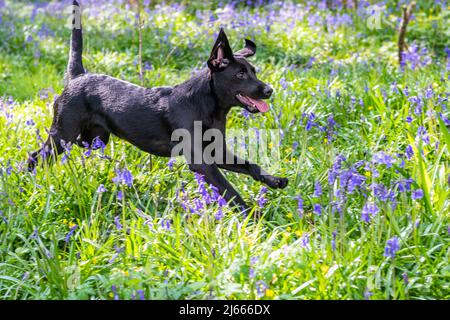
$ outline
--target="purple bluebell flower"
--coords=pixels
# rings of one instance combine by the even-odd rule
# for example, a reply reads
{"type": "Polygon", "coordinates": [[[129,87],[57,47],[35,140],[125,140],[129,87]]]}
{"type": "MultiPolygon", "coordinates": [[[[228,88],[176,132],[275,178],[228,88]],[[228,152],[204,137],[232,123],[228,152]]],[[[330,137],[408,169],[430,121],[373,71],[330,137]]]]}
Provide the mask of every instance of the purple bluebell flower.
{"type": "Polygon", "coordinates": [[[326,143],[330,143],[333,139],[333,137],[336,133],[335,126],[336,128],[337,124],[332,114],[327,119],[327,136],[328,142],[326,143]]]}
{"type": "Polygon", "coordinates": [[[223,217],[224,216],[222,208],[219,208],[216,213],[215,215],[215,219],[217,220],[221,220],[223,217]]]}
{"type": "Polygon", "coordinates": [[[257,202],[259,208],[263,208],[267,201],[266,197],[265,199],[265,194],[266,194],[268,190],[267,187],[263,186],[260,190],[259,195],[257,202]]]}
{"type": "Polygon", "coordinates": [[[333,116],[334,115],[330,115],[327,119],[327,122],[328,126],[333,127],[335,127],[337,123],[336,122],[333,116]]]}
{"type": "Polygon", "coordinates": [[[64,150],[64,153],[61,161],[63,164],[66,163],[70,156],[70,155],[72,148],[72,144],[71,142],[67,142],[67,143],[63,140],[61,140],[60,143],[64,150]]]}
{"type": "Polygon", "coordinates": [[[145,295],[143,290],[140,289],[136,291],[137,295],[137,297],[135,296],[136,299],[138,296],[139,300],[145,300],[145,295]]]}
{"type": "Polygon", "coordinates": [[[114,300],[119,300],[119,296],[117,290],[116,285],[112,285],[111,289],[114,295],[114,300]]]}
{"type": "Polygon", "coordinates": [[[377,215],[380,210],[374,202],[366,202],[363,207],[361,215],[361,220],[368,223],[373,218],[377,215]]]}
{"type": "Polygon", "coordinates": [[[406,286],[407,284],[408,286],[409,280],[409,278],[407,273],[405,271],[402,275],[403,280],[406,286]]]}
{"type": "Polygon", "coordinates": [[[259,260],[259,256],[254,256],[250,258],[250,263],[251,265],[255,265],[259,260]]]}
{"type": "Polygon", "coordinates": [[[419,96],[412,96],[409,98],[408,99],[414,107],[414,113],[417,117],[418,116],[422,114],[423,105],[424,105],[422,98],[419,96]]]}
{"type": "Polygon", "coordinates": [[[71,227],[67,235],[66,234],[65,242],[68,243],[70,239],[70,238],[74,232],[78,227],[78,225],[73,225],[75,226],[71,227]]]}
{"type": "Polygon", "coordinates": [[[309,57],[308,64],[307,62],[306,68],[311,68],[313,64],[316,60],[316,59],[315,57],[311,57],[310,59],[309,57]]]}
{"type": "Polygon", "coordinates": [[[407,123],[412,123],[413,119],[412,116],[408,115],[405,120],[406,120],[407,123]]]}
{"type": "Polygon", "coordinates": [[[396,236],[395,236],[392,238],[387,240],[384,253],[384,256],[392,259],[396,257],[396,254],[397,252],[400,248],[399,238],[396,236]]]}
{"type": "Polygon", "coordinates": [[[174,162],[175,164],[176,160],[175,158],[171,158],[168,162],[167,165],[169,169],[169,170],[173,170],[174,162]]]}
{"type": "Polygon", "coordinates": [[[122,201],[123,199],[123,191],[121,190],[119,190],[117,194],[117,200],[122,201]]]}
{"type": "Polygon", "coordinates": [[[182,207],[185,212],[191,211],[190,207],[189,206],[187,197],[184,190],[184,188],[182,185],[181,190],[177,190],[177,199],[180,203],[182,207]]]}
{"type": "Polygon", "coordinates": [[[300,195],[296,197],[297,201],[297,212],[300,218],[301,216],[302,218],[304,211],[304,207],[303,209],[304,201],[300,195]]]}
{"type": "Polygon", "coordinates": [[[313,208],[313,212],[318,215],[320,216],[322,213],[322,208],[321,204],[314,204],[313,208]]]}
{"type": "Polygon", "coordinates": [[[414,200],[418,200],[423,198],[423,191],[422,189],[418,189],[414,191],[413,191],[411,195],[412,199],[414,200]]]}
{"type": "Polygon", "coordinates": [[[405,154],[408,160],[412,160],[410,159],[414,156],[414,152],[413,149],[411,145],[407,145],[405,149],[405,154]]]}
{"type": "Polygon", "coordinates": [[[414,228],[418,228],[420,224],[420,219],[416,219],[416,221],[414,223],[414,228]]]}
{"type": "Polygon", "coordinates": [[[123,248],[121,248],[116,244],[115,246],[114,244],[115,253],[112,258],[108,261],[111,265],[123,250],[123,248]]]}
{"type": "Polygon", "coordinates": [[[131,172],[126,169],[125,168],[122,172],[122,179],[124,183],[130,187],[132,185],[133,181],[133,177],[131,173],[131,172]]]}
{"type": "Polygon", "coordinates": [[[92,142],[92,149],[96,150],[97,149],[101,149],[101,151],[103,154],[106,147],[105,143],[98,137],[95,137],[92,142]]]}
{"type": "Polygon", "coordinates": [[[269,287],[266,282],[262,281],[264,280],[260,280],[256,282],[256,286],[257,294],[259,297],[263,297],[265,295],[266,291],[269,287]]]}
{"type": "Polygon", "coordinates": [[[313,197],[317,197],[316,198],[321,196],[322,194],[322,189],[320,184],[319,181],[316,181],[315,185],[314,194],[313,192],[313,197]]]}
{"type": "Polygon", "coordinates": [[[332,167],[329,171],[328,178],[328,183],[329,185],[333,185],[336,179],[339,174],[342,167],[342,162],[346,160],[345,157],[339,154],[340,155],[337,155],[332,167]]]}
{"type": "Polygon", "coordinates": [[[402,51],[402,60],[401,67],[403,71],[407,65],[413,70],[416,70],[419,66],[422,67],[427,65],[431,63],[431,58],[428,54],[428,51],[426,47],[421,47],[423,48],[418,47],[415,43],[412,43],[408,51],[402,51]]]}
{"type": "Polygon", "coordinates": [[[218,205],[221,207],[225,206],[227,203],[227,201],[221,196],[219,196],[218,199],[218,205]]]}
{"type": "Polygon", "coordinates": [[[350,194],[352,194],[357,187],[361,187],[365,181],[367,179],[361,175],[356,173],[352,171],[352,173],[347,181],[347,189],[350,194]]]}
{"type": "Polygon", "coordinates": [[[447,58],[450,58],[450,48],[446,46],[444,49],[445,54],[446,52],[447,58]]]}
{"type": "Polygon", "coordinates": [[[199,198],[195,198],[193,201],[194,206],[190,208],[192,213],[201,214],[201,212],[204,207],[204,203],[199,198]]]}
{"type": "Polygon", "coordinates": [[[398,92],[397,82],[394,81],[391,85],[391,89],[393,93],[397,94],[399,91],[398,92]]]}
{"type": "Polygon", "coordinates": [[[342,214],[342,205],[343,205],[345,201],[345,197],[341,195],[343,194],[342,193],[340,189],[337,189],[336,192],[336,196],[340,199],[337,201],[333,201],[329,204],[331,204],[332,212],[333,216],[337,211],[341,216],[342,214]]]}
{"type": "Polygon", "coordinates": [[[120,221],[120,220],[119,216],[115,216],[114,218],[114,222],[116,226],[117,230],[122,230],[123,227],[120,221]]]}
{"type": "Polygon", "coordinates": [[[374,194],[376,198],[383,202],[385,202],[388,200],[392,200],[394,196],[394,193],[386,188],[387,187],[382,184],[381,184],[373,183],[375,184],[371,184],[370,187],[374,194]]]}
{"type": "Polygon", "coordinates": [[[0,216],[5,223],[8,224],[8,222],[5,216],[3,211],[1,209],[0,211],[0,216]]]}
{"type": "Polygon", "coordinates": [[[430,140],[426,129],[424,126],[420,126],[418,127],[417,136],[415,137],[422,139],[422,141],[426,144],[430,144],[430,140]]]}
{"type": "Polygon", "coordinates": [[[125,168],[123,170],[119,169],[116,170],[116,177],[115,177],[111,180],[116,184],[120,184],[122,183],[128,185],[130,188],[132,185],[133,181],[133,177],[130,171],[125,168]]]}
{"type": "Polygon", "coordinates": [[[370,300],[370,298],[373,294],[367,287],[366,290],[364,292],[364,299],[366,300],[370,300]]]}
{"type": "Polygon", "coordinates": [[[37,239],[39,236],[38,228],[35,228],[32,233],[30,237],[30,238],[35,239],[37,239]]]}
{"type": "Polygon", "coordinates": [[[386,153],[384,152],[379,152],[373,155],[373,162],[379,164],[385,164],[387,168],[393,167],[392,166],[394,162],[394,158],[386,153]]]}
{"type": "Polygon", "coordinates": [[[310,235],[307,233],[303,235],[300,239],[300,245],[304,248],[308,247],[310,242],[310,235]]]}
{"type": "Polygon", "coordinates": [[[171,221],[168,219],[162,219],[160,225],[161,223],[161,226],[164,230],[169,231],[171,230],[171,221]]]}
{"type": "Polygon", "coordinates": [[[284,90],[287,89],[288,85],[288,84],[285,78],[283,77],[282,77],[279,82],[281,86],[284,90]]]}
{"type": "Polygon", "coordinates": [[[365,177],[357,173],[355,169],[353,168],[348,169],[350,170],[342,170],[340,174],[341,188],[347,189],[347,190],[351,195],[357,188],[362,186],[366,179],[365,177]]]}
{"type": "Polygon", "coordinates": [[[97,193],[103,193],[107,191],[103,184],[100,184],[100,185],[97,190],[97,193]]]}
{"type": "Polygon", "coordinates": [[[218,202],[220,197],[222,196],[220,194],[218,188],[214,187],[216,186],[210,185],[211,192],[210,197],[210,198],[212,202],[218,202]]]}
{"type": "Polygon", "coordinates": [[[438,115],[447,127],[450,127],[450,119],[446,117],[440,112],[438,112],[438,115]]]}
{"type": "Polygon", "coordinates": [[[197,191],[202,197],[206,204],[210,204],[212,201],[210,194],[207,189],[206,187],[206,183],[203,175],[196,173],[195,174],[195,178],[197,182],[198,186],[197,191]]]}
{"type": "Polygon", "coordinates": [[[414,181],[413,179],[409,178],[408,179],[400,180],[398,183],[398,191],[402,193],[405,192],[410,191],[411,189],[411,185],[414,181]]]}
{"type": "Polygon", "coordinates": [[[84,153],[85,156],[89,158],[91,156],[92,152],[93,151],[89,148],[89,144],[87,142],[83,141],[82,140],[82,144],[83,148],[87,149],[84,153]]]}
{"type": "Polygon", "coordinates": [[[40,91],[39,94],[41,100],[45,100],[49,98],[49,90],[45,89],[44,89],[40,91]]]}
{"type": "Polygon", "coordinates": [[[312,113],[307,114],[307,121],[305,129],[308,131],[310,131],[313,126],[317,126],[317,123],[315,123],[316,116],[315,114],[311,112],[312,113]]]}
{"type": "Polygon", "coordinates": [[[364,107],[364,103],[363,99],[359,99],[359,105],[362,107],[364,107]]]}
{"type": "Polygon", "coordinates": [[[430,99],[433,98],[434,94],[432,86],[430,85],[425,91],[425,97],[426,99],[430,99]]]}
{"type": "Polygon", "coordinates": [[[335,251],[336,249],[336,241],[337,231],[333,231],[332,234],[332,242],[331,240],[332,250],[335,251]]]}
{"type": "Polygon", "coordinates": [[[146,61],[144,63],[144,71],[149,71],[153,70],[153,68],[152,64],[146,61]]]}

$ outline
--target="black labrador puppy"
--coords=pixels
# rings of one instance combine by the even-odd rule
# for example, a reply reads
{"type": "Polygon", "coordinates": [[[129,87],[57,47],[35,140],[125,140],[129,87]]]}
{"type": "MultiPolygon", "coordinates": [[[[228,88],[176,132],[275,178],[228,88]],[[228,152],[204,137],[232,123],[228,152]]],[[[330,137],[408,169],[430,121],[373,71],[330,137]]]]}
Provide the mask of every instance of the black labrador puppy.
{"type": "MultiPolygon", "coordinates": [[[[96,138],[107,144],[111,133],[129,142],[146,152],[160,156],[169,157],[174,155],[172,151],[177,143],[172,137],[174,132],[181,129],[191,134],[191,147],[181,153],[186,157],[190,170],[204,175],[205,181],[216,187],[221,195],[227,200],[238,206],[241,211],[247,211],[248,207],[241,197],[221,173],[219,168],[249,175],[273,188],[284,188],[287,184],[287,179],[273,176],[265,172],[257,165],[237,157],[224,147],[215,151],[214,158],[220,160],[210,163],[199,157],[210,142],[197,143],[194,139],[194,125],[200,123],[203,132],[209,129],[219,130],[225,143],[226,117],[231,107],[240,106],[252,113],[265,112],[270,107],[262,100],[271,97],[273,89],[256,77],[254,68],[245,58],[256,54],[256,45],[247,39],[245,48],[233,54],[225,32],[221,29],[207,63],[208,67],[181,84],[170,87],[145,88],[106,75],[86,73],[82,63],[82,35],[81,24],[76,27],[74,18],[66,85],[62,93],[55,101],[53,122],[47,140],[41,149],[31,154],[28,161],[29,169],[33,170],[40,155],[48,159],[62,153],[66,143],[87,144],[91,145],[96,138]],[[200,162],[191,160],[200,158],[200,162]]],[[[73,1],[73,5],[79,7],[77,1],[73,1]]]]}

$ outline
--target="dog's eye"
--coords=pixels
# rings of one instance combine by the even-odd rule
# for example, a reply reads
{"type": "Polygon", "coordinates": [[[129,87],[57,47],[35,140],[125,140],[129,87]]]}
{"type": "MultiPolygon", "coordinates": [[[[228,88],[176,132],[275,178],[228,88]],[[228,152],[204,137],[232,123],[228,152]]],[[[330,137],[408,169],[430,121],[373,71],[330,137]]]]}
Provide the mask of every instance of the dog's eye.
{"type": "Polygon", "coordinates": [[[236,78],[243,79],[244,79],[246,75],[245,72],[241,71],[239,72],[238,72],[236,76],[238,77],[236,78]]]}

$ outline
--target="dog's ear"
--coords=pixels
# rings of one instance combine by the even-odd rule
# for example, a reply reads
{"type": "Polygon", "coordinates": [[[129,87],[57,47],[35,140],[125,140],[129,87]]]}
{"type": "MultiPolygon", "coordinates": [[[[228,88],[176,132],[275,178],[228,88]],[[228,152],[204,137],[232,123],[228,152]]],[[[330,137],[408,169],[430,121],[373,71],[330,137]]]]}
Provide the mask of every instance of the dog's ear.
{"type": "Polygon", "coordinates": [[[230,62],[234,59],[233,53],[228,41],[227,37],[222,27],[214,45],[207,63],[211,71],[218,71],[222,70],[228,66],[230,62]]]}
{"type": "Polygon", "coordinates": [[[245,47],[235,53],[235,56],[241,56],[246,58],[247,57],[253,56],[256,52],[256,44],[252,41],[248,39],[245,39],[245,47]]]}

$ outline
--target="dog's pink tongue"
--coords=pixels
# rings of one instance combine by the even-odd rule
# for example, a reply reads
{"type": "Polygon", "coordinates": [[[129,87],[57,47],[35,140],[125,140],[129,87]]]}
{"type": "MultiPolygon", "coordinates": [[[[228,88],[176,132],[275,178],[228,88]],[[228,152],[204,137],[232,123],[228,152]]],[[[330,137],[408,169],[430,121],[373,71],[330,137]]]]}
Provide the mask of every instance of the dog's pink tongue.
{"type": "Polygon", "coordinates": [[[269,106],[268,105],[265,101],[256,99],[253,99],[248,97],[249,100],[256,106],[259,111],[263,113],[268,111],[269,110],[269,106]]]}

